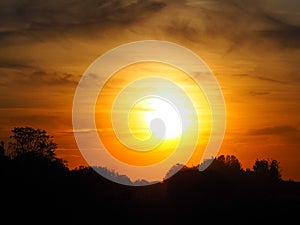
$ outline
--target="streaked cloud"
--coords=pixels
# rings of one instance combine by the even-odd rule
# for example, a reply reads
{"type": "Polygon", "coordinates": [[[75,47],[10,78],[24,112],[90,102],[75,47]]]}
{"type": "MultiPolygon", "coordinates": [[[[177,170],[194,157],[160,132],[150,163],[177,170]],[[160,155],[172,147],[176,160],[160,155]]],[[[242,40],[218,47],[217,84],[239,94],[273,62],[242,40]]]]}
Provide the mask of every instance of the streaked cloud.
{"type": "Polygon", "coordinates": [[[42,68],[37,67],[29,63],[5,62],[0,62],[0,85],[11,85],[9,84],[18,85],[24,85],[28,86],[37,85],[76,85],[79,75],[75,75],[67,72],[62,72],[57,70],[42,68]]]}
{"type": "Polygon", "coordinates": [[[265,76],[254,74],[233,74],[234,77],[244,78],[248,78],[255,79],[268,82],[280,84],[286,84],[286,82],[279,80],[275,79],[265,76]]]}
{"type": "Polygon", "coordinates": [[[278,135],[295,134],[299,134],[300,132],[298,128],[293,126],[287,125],[283,125],[285,126],[274,126],[266,127],[249,131],[248,134],[251,135],[259,136],[262,135],[278,135]]]}
{"type": "Polygon", "coordinates": [[[36,41],[42,41],[51,37],[55,37],[59,38],[63,35],[71,34],[84,35],[89,36],[96,29],[102,31],[104,29],[117,26],[122,27],[147,18],[153,13],[165,7],[165,3],[147,0],[131,1],[126,1],[118,0],[114,1],[104,0],[99,1],[95,0],[79,1],[81,0],[47,1],[41,1],[37,0],[29,1],[19,1],[15,0],[11,1],[5,0],[0,2],[0,39],[5,42],[15,42],[22,41],[22,39],[17,39],[13,40],[10,38],[18,37],[22,37],[24,42],[26,38],[36,41]]]}
{"type": "Polygon", "coordinates": [[[295,1],[284,1],[285,6],[285,18],[289,16],[289,20],[282,19],[278,15],[280,5],[277,0],[278,5],[271,10],[266,6],[273,5],[269,1],[247,0],[231,0],[221,1],[209,0],[207,1],[186,1],[186,7],[183,7],[181,3],[172,4],[172,1],[168,1],[168,7],[167,12],[172,15],[169,19],[164,18],[166,22],[161,25],[162,29],[172,36],[176,35],[189,41],[195,41],[195,40],[207,42],[215,41],[220,38],[226,40],[230,45],[227,50],[227,54],[231,52],[235,49],[254,44],[259,46],[275,44],[279,47],[299,48],[300,26],[300,22],[295,22],[300,20],[300,15],[296,18],[294,9],[295,1]]]}
{"type": "Polygon", "coordinates": [[[249,94],[254,96],[258,96],[267,95],[271,94],[271,92],[255,91],[250,91],[249,94]]]}

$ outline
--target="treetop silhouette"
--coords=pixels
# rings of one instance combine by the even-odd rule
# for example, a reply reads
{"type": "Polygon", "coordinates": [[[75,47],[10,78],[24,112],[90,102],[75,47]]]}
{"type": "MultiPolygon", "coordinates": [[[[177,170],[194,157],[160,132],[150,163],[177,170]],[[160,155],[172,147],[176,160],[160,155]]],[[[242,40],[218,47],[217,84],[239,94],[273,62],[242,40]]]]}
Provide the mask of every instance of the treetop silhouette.
{"type": "Polygon", "coordinates": [[[30,152],[42,155],[47,157],[51,159],[54,159],[56,155],[55,150],[57,148],[57,144],[53,141],[53,137],[47,134],[46,130],[39,129],[35,129],[31,127],[16,127],[10,131],[14,134],[10,136],[11,142],[9,142],[8,151],[8,155],[13,158],[30,152]]]}

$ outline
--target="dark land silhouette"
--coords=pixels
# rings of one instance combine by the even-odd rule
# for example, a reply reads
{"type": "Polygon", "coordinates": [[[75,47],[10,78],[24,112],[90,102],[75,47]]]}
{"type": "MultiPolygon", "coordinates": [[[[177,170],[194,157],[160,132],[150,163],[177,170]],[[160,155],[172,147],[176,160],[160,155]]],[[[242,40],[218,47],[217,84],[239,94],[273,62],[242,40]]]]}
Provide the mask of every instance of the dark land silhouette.
{"type": "MultiPolygon", "coordinates": [[[[55,153],[56,145],[52,138],[43,130],[26,127],[21,127],[12,129],[11,141],[6,148],[2,141],[0,145],[1,213],[0,223],[17,224],[140,224],[200,224],[204,223],[243,224],[269,224],[282,221],[286,224],[291,223],[299,223],[300,201],[300,183],[281,179],[280,163],[275,160],[257,159],[252,168],[244,170],[236,157],[232,155],[223,155],[215,158],[206,170],[199,172],[198,167],[184,167],[173,176],[159,183],[142,187],[126,186],[111,182],[95,172],[93,168],[81,166],[75,169],[69,169],[65,161],[57,157],[55,153]]],[[[119,175],[107,170],[111,175],[129,179],[124,175],[119,175]]]]}

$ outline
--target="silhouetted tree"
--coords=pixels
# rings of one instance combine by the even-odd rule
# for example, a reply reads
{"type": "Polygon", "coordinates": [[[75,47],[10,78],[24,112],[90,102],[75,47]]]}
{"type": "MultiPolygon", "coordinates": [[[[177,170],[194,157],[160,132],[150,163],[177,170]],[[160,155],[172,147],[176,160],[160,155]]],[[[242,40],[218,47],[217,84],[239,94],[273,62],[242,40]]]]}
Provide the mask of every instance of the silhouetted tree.
{"type": "Polygon", "coordinates": [[[5,154],[4,143],[2,140],[0,143],[0,158],[4,157],[5,154]]]}
{"type": "Polygon", "coordinates": [[[237,158],[235,157],[237,156],[231,155],[227,155],[226,157],[225,164],[231,168],[240,170],[241,168],[241,164],[237,158]]]}
{"type": "Polygon", "coordinates": [[[68,170],[66,165],[66,161],[60,158],[56,157],[55,149],[57,148],[57,144],[53,141],[53,137],[47,134],[46,130],[39,129],[35,129],[31,127],[17,127],[12,130],[13,135],[9,137],[13,140],[10,142],[8,148],[9,152],[9,156],[16,164],[22,167],[20,169],[25,171],[29,174],[37,173],[41,174],[46,173],[51,170],[54,170],[58,172],[68,170]]]}
{"type": "Polygon", "coordinates": [[[263,160],[256,159],[255,163],[253,166],[253,168],[254,172],[258,174],[263,176],[267,176],[273,179],[279,179],[281,178],[281,174],[279,164],[280,163],[276,160],[271,160],[261,159],[263,160]]]}
{"type": "Polygon", "coordinates": [[[261,160],[257,159],[256,158],[255,164],[253,166],[254,173],[255,172],[258,174],[263,175],[267,175],[268,173],[268,161],[264,159],[261,160]]]}
{"type": "Polygon", "coordinates": [[[241,164],[237,158],[233,155],[221,155],[218,157],[216,157],[209,167],[208,169],[210,169],[218,171],[224,171],[222,172],[229,170],[233,170],[239,172],[241,169],[241,164]]]}
{"type": "Polygon", "coordinates": [[[13,140],[9,143],[9,148],[8,146],[10,156],[13,158],[30,152],[45,156],[51,159],[54,159],[56,154],[55,153],[55,149],[57,148],[57,144],[53,142],[53,137],[47,134],[45,130],[39,129],[35,129],[31,127],[17,127],[13,129],[10,131],[14,134],[13,135],[9,137],[13,140]]]}
{"type": "Polygon", "coordinates": [[[281,179],[281,174],[279,164],[280,163],[276,160],[272,160],[270,164],[269,172],[271,177],[271,178],[276,179],[281,179]]]}

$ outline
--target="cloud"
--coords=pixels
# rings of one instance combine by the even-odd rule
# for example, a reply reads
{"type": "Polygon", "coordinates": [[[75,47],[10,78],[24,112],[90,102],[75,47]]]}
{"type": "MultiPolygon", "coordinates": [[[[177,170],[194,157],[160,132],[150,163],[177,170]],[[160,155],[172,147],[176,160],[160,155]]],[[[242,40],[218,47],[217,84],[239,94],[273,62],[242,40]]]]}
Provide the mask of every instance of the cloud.
{"type": "Polygon", "coordinates": [[[270,92],[266,92],[254,91],[250,91],[249,94],[253,96],[257,96],[268,95],[272,93],[270,92]]]}
{"type": "MultiPolygon", "coordinates": [[[[226,40],[229,44],[226,54],[244,46],[255,45],[265,47],[275,43],[278,47],[287,48],[299,48],[300,28],[300,23],[297,25],[296,19],[282,19],[282,17],[278,17],[278,7],[271,10],[266,6],[272,6],[272,2],[265,2],[262,6],[261,1],[255,0],[229,0],[223,1],[210,0],[206,1],[186,1],[185,6],[183,2],[176,1],[177,4],[172,4],[172,1],[168,1],[168,12],[169,18],[165,17],[169,22],[159,26],[172,37],[177,37],[187,41],[208,43],[213,42],[217,45],[216,40],[221,39],[226,40]]],[[[295,13],[292,6],[286,7],[285,16],[291,18],[295,13]]],[[[288,1],[283,2],[287,5],[292,4],[288,1]]],[[[300,7],[300,3],[296,4],[300,7]]]]}
{"type": "Polygon", "coordinates": [[[278,20],[278,19],[271,16],[268,16],[269,20],[272,21],[273,25],[275,25],[271,28],[263,30],[257,31],[258,35],[264,38],[273,40],[279,46],[283,48],[299,48],[300,46],[299,40],[300,38],[300,24],[297,26],[278,20]]]}
{"type": "Polygon", "coordinates": [[[96,131],[98,130],[93,129],[89,129],[75,130],[71,129],[73,130],[67,130],[59,132],[59,133],[63,134],[67,134],[82,133],[86,133],[88,134],[96,131]]]}
{"type": "Polygon", "coordinates": [[[226,39],[229,43],[227,54],[247,44],[265,44],[266,40],[284,47],[299,48],[300,28],[297,24],[297,19],[293,19],[295,5],[300,5],[299,3],[285,1],[285,16],[291,19],[282,19],[278,14],[278,7],[271,10],[267,7],[272,5],[270,1],[246,0],[234,0],[218,1],[214,0],[200,1],[179,1],[163,0],[159,1],[147,0],[126,1],[118,0],[113,1],[107,0],[92,0],[82,1],[78,0],[46,1],[34,0],[30,1],[4,0],[0,2],[0,39],[3,44],[16,44],[27,41],[45,41],[50,38],[75,37],[95,38],[101,35],[109,35],[109,31],[118,32],[125,30],[129,30],[135,34],[153,36],[157,38],[166,38],[188,41],[195,43],[206,43],[219,39],[226,39]]]}
{"type": "Polygon", "coordinates": [[[26,124],[31,124],[34,126],[39,126],[47,121],[53,126],[54,125],[59,126],[63,124],[67,124],[68,125],[70,121],[69,122],[70,119],[66,117],[66,115],[61,116],[60,113],[53,113],[49,114],[45,113],[47,111],[45,110],[41,110],[37,107],[35,110],[23,108],[23,109],[19,108],[17,109],[8,109],[4,110],[9,113],[2,117],[5,117],[7,121],[10,121],[21,126],[22,123],[25,127],[26,124]]]}
{"type": "Polygon", "coordinates": [[[147,0],[130,1],[114,0],[116,1],[104,0],[91,0],[83,1],[79,0],[47,1],[32,0],[32,1],[3,0],[0,4],[0,40],[7,41],[12,37],[29,37],[38,40],[42,40],[51,36],[61,37],[61,35],[73,33],[90,35],[90,29],[102,31],[105,28],[128,25],[149,17],[151,14],[156,12],[165,7],[165,3],[147,0]]]}
{"type": "Polygon", "coordinates": [[[263,81],[274,83],[281,84],[287,84],[286,82],[279,80],[267,77],[267,76],[258,75],[250,74],[234,74],[231,76],[242,78],[248,78],[257,79],[263,81]]]}
{"type": "Polygon", "coordinates": [[[300,26],[300,15],[299,13],[300,9],[300,5],[298,0],[260,0],[256,2],[264,11],[267,14],[280,21],[296,26],[300,26]]]}
{"type": "Polygon", "coordinates": [[[4,68],[5,69],[24,69],[33,68],[33,66],[32,66],[27,62],[14,61],[10,61],[4,60],[2,59],[0,62],[0,69],[4,68]]]}
{"type": "Polygon", "coordinates": [[[260,136],[263,135],[283,135],[290,134],[288,135],[295,134],[299,134],[299,132],[300,132],[298,128],[293,126],[288,125],[284,125],[282,126],[274,126],[266,127],[258,129],[255,129],[248,132],[248,135],[260,136]]]}
{"type": "Polygon", "coordinates": [[[29,78],[28,80],[32,81],[32,79],[36,81],[36,82],[40,82],[51,85],[77,85],[77,81],[75,81],[74,77],[77,77],[74,75],[66,72],[50,71],[52,70],[49,71],[41,69],[36,69],[31,73],[29,74],[29,78]]]}
{"type": "Polygon", "coordinates": [[[278,80],[266,77],[259,75],[254,75],[251,77],[264,81],[266,81],[275,83],[284,84],[285,82],[278,80]]]}
{"type": "MultiPolygon", "coordinates": [[[[33,66],[31,66],[24,64],[2,64],[3,66],[0,72],[2,72],[2,76],[0,78],[0,85],[5,86],[10,84],[16,86],[20,86],[18,85],[29,87],[29,86],[44,85],[48,86],[65,85],[63,86],[69,85],[73,86],[77,85],[79,75],[75,75],[70,73],[64,72],[60,72],[55,70],[38,68],[33,66]]],[[[1,68],[1,62],[0,65],[1,68]]]]}

